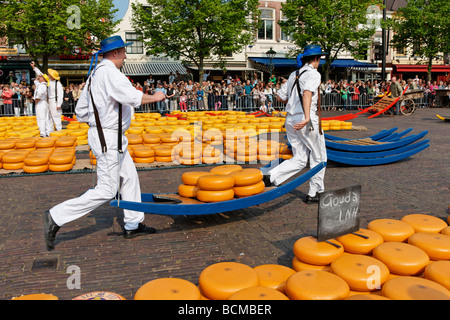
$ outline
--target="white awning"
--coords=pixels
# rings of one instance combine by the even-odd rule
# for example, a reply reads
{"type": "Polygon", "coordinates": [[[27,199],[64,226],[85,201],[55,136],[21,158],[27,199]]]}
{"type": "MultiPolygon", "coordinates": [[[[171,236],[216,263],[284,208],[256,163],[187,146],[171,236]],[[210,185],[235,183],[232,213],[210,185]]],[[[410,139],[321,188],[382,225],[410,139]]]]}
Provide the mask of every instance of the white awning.
{"type": "Polygon", "coordinates": [[[127,76],[138,76],[159,75],[169,75],[171,71],[174,75],[177,71],[181,74],[187,74],[185,67],[181,63],[175,62],[171,63],[171,62],[166,63],[148,62],[143,62],[141,63],[126,63],[121,70],[127,76]]]}

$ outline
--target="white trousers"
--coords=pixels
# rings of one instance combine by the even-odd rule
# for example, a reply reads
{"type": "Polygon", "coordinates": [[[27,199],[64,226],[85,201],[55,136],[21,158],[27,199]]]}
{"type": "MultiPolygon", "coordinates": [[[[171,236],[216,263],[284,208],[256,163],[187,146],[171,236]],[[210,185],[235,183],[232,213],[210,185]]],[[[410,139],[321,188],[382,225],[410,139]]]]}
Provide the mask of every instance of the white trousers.
{"type": "MultiPolygon", "coordinates": [[[[293,156],[290,160],[286,160],[276,167],[269,171],[271,182],[277,186],[305,168],[309,162],[310,168],[314,167],[320,163],[328,161],[324,136],[319,133],[319,129],[318,118],[313,119],[314,132],[309,130],[309,125],[298,131],[294,130],[293,126],[297,123],[301,122],[304,118],[304,114],[297,114],[299,115],[287,116],[285,125],[288,140],[292,146],[293,156]]],[[[314,197],[316,193],[325,191],[324,183],[325,167],[310,180],[308,196],[314,197]]]]}
{"type": "Polygon", "coordinates": [[[50,120],[48,124],[48,128],[47,129],[49,133],[54,131],[54,130],[58,131],[62,130],[62,125],[61,116],[59,113],[58,114],[56,101],[53,99],[49,99],[49,114],[50,120]]]}
{"type": "MultiPolygon", "coordinates": [[[[96,187],[87,191],[77,198],[66,201],[54,207],[50,210],[50,214],[57,225],[60,226],[75,220],[91,212],[100,206],[113,199],[116,195],[118,191],[118,184],[121,179],[122,181],[120,190],[121,194],[121,200],[136,202],[141,202],[141,193],[138,175],[135,165],[127,149],[128,142],[126,137],[123,135],[123,147],[124,153],[119,155],[117,148],[117,131],[112,131],[104,130],[105,139],[108,147],[107,153],[103,154],[101,150],[101,146],[96,128],[90,128],[88,132],[88,141],[92,151],[97,159],[97,183],[96,187]]],[[[129,230],[133,230],[137,228],[139,223],[144,222],[144,213],[130,210],[124,210],[124,217],[125,229],[129,230]]]]}
{"type": "Polygon", "coordinates": [[[35,107],[36,111],[36,121],[39,128],[41,138],[46,136],[50,134],[47,132],[47,128],[49,119],[48,104],[46,101],[41,101],[37,103],[35,107]]]}

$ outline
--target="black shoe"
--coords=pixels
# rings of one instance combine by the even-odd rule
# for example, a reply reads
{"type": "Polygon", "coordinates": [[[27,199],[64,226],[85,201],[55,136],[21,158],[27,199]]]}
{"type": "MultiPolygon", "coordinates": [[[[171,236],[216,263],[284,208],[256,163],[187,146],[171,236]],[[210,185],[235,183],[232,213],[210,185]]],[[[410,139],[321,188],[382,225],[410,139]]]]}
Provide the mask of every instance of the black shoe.
{"type": "Polygon", "coordinates": [[[50,251],[54,249],[54,243],[56,235],[60,228],[53,220],[51,216],[49,211],[47,210],[44,214],[44,238],[46,243],[47,249],[48,250],[50,251]]]}
{"type": "Polygon", "coordinates": [[[156,233],[156,229],[146,226],[145,224],[139,223],[139,225],[137,229],[133,230],[124,230],[124,238],[129,239],[131,239],[139,236],[151,234],[156,233]]]}
{"type": "Polygon", "coordinates": [[[306,197],[305,202],[308,204],[317,203],[319,202],[319,198],[317,193],[316,195],[312,197],[308,195],[306,197]]]}
{"type": "Polygon", "coordinates": [[[270,175],[268,175],[264,174],[263,177],[263,181],[265,185],[265,187],[271,187],[275,186],[270,180],[270,175]]]}

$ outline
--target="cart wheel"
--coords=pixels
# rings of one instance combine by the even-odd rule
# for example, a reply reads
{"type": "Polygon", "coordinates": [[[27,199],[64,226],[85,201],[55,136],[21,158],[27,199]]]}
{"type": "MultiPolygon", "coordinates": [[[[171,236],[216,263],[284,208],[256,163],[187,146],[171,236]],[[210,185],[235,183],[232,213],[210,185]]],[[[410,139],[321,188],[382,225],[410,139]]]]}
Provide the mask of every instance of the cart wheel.
{"type": "Polygon", "coordinates": [[[407,116],[412,114],[415,110],[415,104],[413,100],[411,99],[405,99],[402,104],[400,108],[402,114],[407,116]]]}

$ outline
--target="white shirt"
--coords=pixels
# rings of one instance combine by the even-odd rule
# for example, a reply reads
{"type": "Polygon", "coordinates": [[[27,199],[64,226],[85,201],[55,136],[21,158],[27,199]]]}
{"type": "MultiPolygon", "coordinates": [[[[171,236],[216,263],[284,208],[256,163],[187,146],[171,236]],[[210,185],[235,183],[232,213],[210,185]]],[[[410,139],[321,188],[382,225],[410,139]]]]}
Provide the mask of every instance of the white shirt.
{"type": "MultiPolygon", "coordinates": [[[[55,93],[56,91],[57,90],[58,98],[56,102],[57,104],[57,108],[59,108],[62,106],[64,98],[64,90],[60,81],[52,80],[50,80],[50,84],[48,87],[48,100],[54,100],[56,99],[56,95],[55,93]],[[55,86],[57,88],[56,89],[55,91],[55,86]]],[[[43,75],[43,73],[36,67],[35,66],[34,71],[35,71],[37,76],[43,75]]]]}
{"type": "Polygon", "coordinates": [[[36,100],[47,101],[47,95],[48,91],[47,82],[40,82],[36,79],[34,82],[35,84],[34,99],[36,100]]]}
{"type": "Polygon", "coordinates": [[[82,92],[75,109],[78,121],[83,122],[87,122],[91,126],[96,126],[94,110],[91,101],[91,97],[88,90],[90,81],[92,81],[91,90],[96,107],[98,111],[101,125],[103,129],[118,130],[118,112],[119,104],[123,105],[122,118],[122,132],[125,132],[130,127],[132,116],[132,108],[138,108],[141,104],[143,92],[135,89],[127,77],[116,67],[112,61],[104,58],[99,64],[88,80],[85,87],[82,92]]]}
{"type": "MultiPolygon", "coordinates": [[[[313,93],[310,111],[310,118],[316,117],[317,106],[318,102],[318,89],[321,82],[321,76],[319,72],[314,67],[309,64],[307,64],[300,69],[300,75],[304,70],[308,70],[300,77],[299,81],[301,90],[301,94],[303,95],[304,91],[310,91],[313,93]]],[[[281,88],[277,93],[279,97],[283,100],[288,100],[286,107],[286,112],[290,115],[299,114],[303,114],[303,110],[297,89],[294,85],[296,78],[296,72],[292,72],[288,80],[281,88]]]]}

